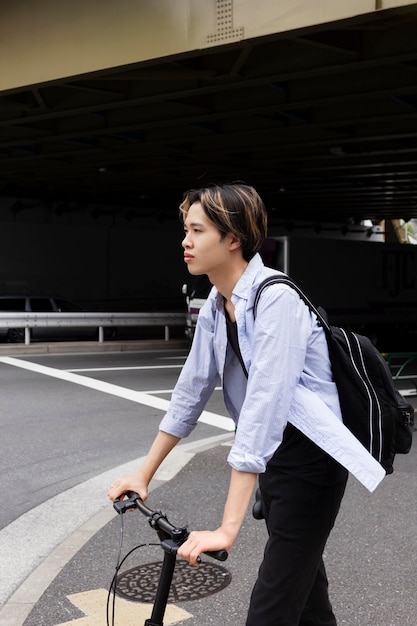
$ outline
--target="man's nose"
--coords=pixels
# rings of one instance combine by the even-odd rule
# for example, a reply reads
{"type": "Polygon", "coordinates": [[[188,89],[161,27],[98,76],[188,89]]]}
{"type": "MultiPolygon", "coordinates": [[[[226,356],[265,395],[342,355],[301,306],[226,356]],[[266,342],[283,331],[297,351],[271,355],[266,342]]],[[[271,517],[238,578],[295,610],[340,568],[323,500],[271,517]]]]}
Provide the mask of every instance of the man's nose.
{"type": "Polygon", "coordinates": [[[182,244],[183,248],[187,248],[191,247],[191,242],[188,236],[188,232],[183,239],[182,242],[182,244]]]}

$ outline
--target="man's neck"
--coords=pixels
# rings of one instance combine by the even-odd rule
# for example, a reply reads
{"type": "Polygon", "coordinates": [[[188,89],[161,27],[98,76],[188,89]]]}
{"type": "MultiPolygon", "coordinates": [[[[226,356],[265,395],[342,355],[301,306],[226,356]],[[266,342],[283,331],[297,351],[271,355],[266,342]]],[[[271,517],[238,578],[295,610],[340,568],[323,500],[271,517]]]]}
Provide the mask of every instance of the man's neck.
{"type": "Polygon", "coordinates": [[[224,297],[227,301],[231,301],[232,292],[235,286],[248,266],[248,262],[242,258],[237,262],[233,263],[230,267],[224,268],[215,275],[209,275],[209,279],[210,281],[224,297]]]}

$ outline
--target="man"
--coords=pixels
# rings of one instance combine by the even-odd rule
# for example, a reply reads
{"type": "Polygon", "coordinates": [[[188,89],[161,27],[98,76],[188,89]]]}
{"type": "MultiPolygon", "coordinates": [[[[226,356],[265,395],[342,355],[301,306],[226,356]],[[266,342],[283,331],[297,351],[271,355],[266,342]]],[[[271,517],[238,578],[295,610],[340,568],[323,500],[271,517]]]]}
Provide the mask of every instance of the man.
{"type": "Polygon", "coordinates": [[[265,207],[255,189],[242,183],[204,188],[187,192],[180,208],[185,228],[184,259],[192,275],[207,274],[214,287],[200,313],[191,350],[174,390],[169,409],[160,425],[160,429],[143,464],[135,475],[117,479],[108,491],[112,500],[131,489],[146,499],[150,481],[161,463],[177,443],[191,432],[220,378],[226,407],[237,425],[235,440],[228,458],[231,469],[230,484],[221,524],[216,530],[192,532],[177,554],[196,566],[199,554],[209,550],[230,549],[237,538],[258,477],[269,538],[249,607],[246,626],[334,626],[336,621],[329,601],[327,579],[322,556],[327,539],[335,520],[345,488],[348,468],[372,491],[386,473],[342,424],[338,395],[332,377],[325,335],[314,316],[292,288],[282,284],[271,285],[261,296],[254,320],[253,305],[258,284],[276,271],[264,266],[258,252],[266,235],[267,219],[265,207]]]}

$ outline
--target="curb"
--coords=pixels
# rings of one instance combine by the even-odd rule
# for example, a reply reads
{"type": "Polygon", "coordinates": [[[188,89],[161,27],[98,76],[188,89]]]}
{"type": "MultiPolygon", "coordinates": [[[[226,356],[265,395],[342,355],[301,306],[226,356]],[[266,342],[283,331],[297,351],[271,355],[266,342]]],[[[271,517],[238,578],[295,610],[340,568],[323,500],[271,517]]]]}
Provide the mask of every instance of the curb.
{"type": "MultiPolygon", "coordinates": [[[[113,508],[106,504],[96,513],[72,532],[43,559],[13,592],[0,610],[0,626],[23,626],[27,617],[42,595],[59,573],[63,570],[66,565],[83,547],[94,535],[113,519],[115,514],[113,508]]],[[[172,452],[170,457],[161,466],[153,479],[150,491],[152,492],[173,478],[198,453],[220,445],[226,445],[233,440],[234,434],[228,433],[185,444],[181,444],[172,452]]],[[[107,484],[109,476],[120,472],[125,466],[107,471],[86,482],[91,482],[107,484]]],[[[64,493],[69,494],[75,490],[85,490],[84,483],[80,484],[64,493]]],[[[139,458],[134,464],[140,464],[139,458]]],[[[125,465],[132,466],[132,462],[125,465]]]]}

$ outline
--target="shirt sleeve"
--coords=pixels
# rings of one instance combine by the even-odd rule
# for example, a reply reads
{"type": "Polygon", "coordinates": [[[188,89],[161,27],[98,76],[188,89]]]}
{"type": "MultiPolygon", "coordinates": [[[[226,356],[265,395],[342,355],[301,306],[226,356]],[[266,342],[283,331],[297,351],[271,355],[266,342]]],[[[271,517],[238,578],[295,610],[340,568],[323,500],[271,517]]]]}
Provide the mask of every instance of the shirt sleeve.
{"type": "Polygon", "coordinates": [[[213,347],[215,310],[215,300],[209,299],[200,312],[191,349],[174,389],[168,410],[160,424],[158,429],[180,438],[187,437],[195,427],[200,416],[215,387],[219,380],[213,347]]]}
{"type": "Polygon", "coordinates": [[[284,285],[272,285],[262,293],[258,306],[256,319],[253,326],[252,353],[245,399],[240,413],[235,440],[228,458],[229,464],[237,470],[258,473],[263,473],[269,460],[280,445],[297,385],[303,371],[308,341],[315,320],[307,307],[295,291],[284,285]]]}

